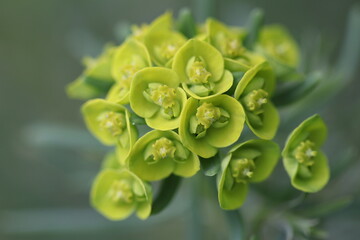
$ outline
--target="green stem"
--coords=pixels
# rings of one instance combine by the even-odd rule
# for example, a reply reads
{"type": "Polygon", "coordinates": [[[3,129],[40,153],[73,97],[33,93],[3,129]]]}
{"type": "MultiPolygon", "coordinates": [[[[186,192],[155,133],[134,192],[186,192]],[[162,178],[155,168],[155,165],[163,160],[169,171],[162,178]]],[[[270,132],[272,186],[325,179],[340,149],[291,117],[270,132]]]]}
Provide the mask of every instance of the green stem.
{"type": "Polygon", "coordinates": [[[240,240],[244,239],[243,219],[239,210],[233,210],[231,211],[225,211],[225,214],[227,218],[229,224],[230,230],[230,235],[229,239],[232,240],[240,240]]]}
{"type": "Polygon", "coordinates": [[[198,19],[198,20],[203,21],[207,18],[210,17],[215,17],[216,15],[216,0],[196,0],[195,3],[195,12],[197,13],[196,15],[198,19]]]}

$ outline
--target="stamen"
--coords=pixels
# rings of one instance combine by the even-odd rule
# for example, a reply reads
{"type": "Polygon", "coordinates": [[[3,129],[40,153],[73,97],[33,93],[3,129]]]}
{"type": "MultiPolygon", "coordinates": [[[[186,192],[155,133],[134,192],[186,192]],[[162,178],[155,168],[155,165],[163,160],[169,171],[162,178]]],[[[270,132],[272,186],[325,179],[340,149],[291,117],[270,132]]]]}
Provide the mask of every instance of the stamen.
{"type": "Polygon", "coordinates": [[[118,181],[113,182],[108,192],[108,195],[110,199],[114,202],[122,202],[129,203],[133,202],[134,198],[134,195],[131,189],[131,187],[128,181],[120,180],[116,180],[118,181]]]}
{"type": "Polygon", "coordinates": [[[294,155],[298,162],[306,166],[311,166],[315,163],[314,159],[317,155],[317,151],[314,151],[315,144],[309,140],[305,140],[307,141],[302,141],[295,150],[294,153],[294,155]]]}
{"type": "Polygon", "coordinates": [[[230,57],[231,58],[237,57],[241,55],[244,50],[241,43],[240,43],[239,39],[227,39],[225,46],[224,52],[226,56],[230,57]]]}
{"type": "Polygon", "coordinates": [[[188,69],[188,74],[190,81],[196,84],[208,83],[209,78],[211,77],[211,73],[207,71],[205,64],[202,60],[198,59],[195,59],[191,64],[188,69]]]}
{"type": "Polygon", "coordinates": [[[100,127],[104,130],[109,132],[113,137],[121,135],[126,127],[126,121],[125,117],[123,113],[111,112],[107,112],[99,116],[100,127]]]}
{"type": "Polygon", "coordinates": [[[262,89],[257,89],[259,90],[254,90],[249,93],[243,98],[243,102],[246,109],[255,113],[256,114],[262,113],[263,111],[263,106],[268,102],[267,97],[268,97],[268,93],[262,89]]]}
{"type": "Polygon", "coordinates": [[[174,158],[174,154],[176,150],[176,148],[173,142],[170,140],[164,137],[163,137],[159,139],[152,145],[152,152],[153,160],[157,161],[161,159],[168,158],[174,158]]]}
{"type": "Polygon", "coordinates": [[[155,88],[150,90],[150,92],[151,100],[156,104],[164,108],[164,109],[169,108],[174,106],[176,101],[176,93],[174,88],[171,88],[166,85],[162,85],[160,84],[155,88]]]}
{"type": "Polygon", "coordinates": [[[246,182],[251,178],[252,178],[255,168],[255,164],[253,160],[252,159],[242,158],[240,159],[235,159],[231,160],[230,165],[230,171],[232,176],[236,182],[246,182]]]}
{"type": "Polygon", "coordinates": [[[165,60],[167,61],[174,57],[179,48],[181,47],[182,43],[183,42],[168,42],[163,44],[162,44],[159,50],[159,52],[163,58],[167,59],[165,60]]]}
{"type": "Polygon", "coordinates": [[[134,75],[139,69],[135,66],[131,64],[129,64],[120,68],[119,70],[121,78],[119,83],[123,89],[124,88],[129,89],[130,87],[131,82],[134,75]]]}
{"type": "Polygon", "coordinates": [[[204,102],[201,106],[197,108],[197,111],[196,116],[199,123],[205,127],[205,129],[209,128],[211,125],[221,117],[221,112],[220,108],[216,107],[211,103],[204,102]]]}

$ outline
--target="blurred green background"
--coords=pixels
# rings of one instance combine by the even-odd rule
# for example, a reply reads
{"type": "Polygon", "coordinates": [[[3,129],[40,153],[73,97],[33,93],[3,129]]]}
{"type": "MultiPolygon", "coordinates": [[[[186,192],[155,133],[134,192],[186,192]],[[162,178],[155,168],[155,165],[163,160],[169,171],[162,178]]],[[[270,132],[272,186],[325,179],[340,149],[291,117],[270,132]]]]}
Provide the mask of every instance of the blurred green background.
{"type": "MultiPolygon", "coordinates": [[[[134,218],[121,222],[109,222],[90,207],[88,197],[91,183],[97,172],[106,150],[86,130],[79,111],[82,102],[68,99],[63,89],[82,72],[81,60],[84,55],[95,56],[99,54],[104,44],[110,42],[119,43],[116,33],[123,22],[138,24],[151,21],[166,10],[172,10],[176,14],[182,7],[189,7],[201,22],[206,12],[203,4],[206,0],[193,1],[185,0],[134,0],[130,1],[118,0],[77,0],[0,0],[0,151],[1,155],[0,178],[0,239],[174,239],[226,239],[228,235],[226,222],[213,197],[198,178],[186,180],[171,206],[160,214],[144,222],[134,218]],[[197,183],[202,191],[194,197],[189,186],[197,183]]],[[[286,109],[282,119],[286,125],[278,138],[282,142],[285,135],[305,118],[316,112],[321,114],[328,125],[330,134],[325,148],[330,160],[331,167],[336,176],[322,192],[309,197],[310,204],[320,204],[332,199],[350,196],[353,200],[349,206],[334,212],[321,222],[321,228],[328,232],[328,239],[357,239],[360,234],[360,163],[359,155],[360,131],[360,90],[359,65],[357,73],[345,78],[351,83],[324,104],[316,104],[288,119],[286,109]]],[[[252,9],[258,7],[265,9],[266,23],[280,23],[286,26],[302,46],[307,44],[324,54],[330,63],[336,63],[346,30],[347,15],[357,1],[353,0],[304,0],[300,1],[278,0],[269,1],[261,0],[211,0],[215,5],[214,15],[226,24],[243,25],[252,9]]],[[[270,194],[282,195],[276,184],[290,185],[280,163],[273,179],[274,184],[265,184],[270,194]]],[[[257,194],[251,194],[245,206],[245,214],[251,215],[252,200],[256,201],[257,194]]],[[[321,67],[328,63],[319,58],[312,63],[321,67]]]]}

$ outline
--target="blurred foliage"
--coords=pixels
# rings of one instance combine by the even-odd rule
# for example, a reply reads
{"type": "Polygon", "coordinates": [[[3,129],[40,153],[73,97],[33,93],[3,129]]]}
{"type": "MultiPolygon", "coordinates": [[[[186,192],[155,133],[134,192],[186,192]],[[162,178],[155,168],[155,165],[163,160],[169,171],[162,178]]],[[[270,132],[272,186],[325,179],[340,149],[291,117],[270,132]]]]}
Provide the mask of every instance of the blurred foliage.
{"type": "Polygon", "coordinates": [[[260,236],[274,236],[278,239],[292,239],[296,233],[298,239],[355,239],[360,233],[360,197],[360,166],[358,146],[360,139],[360,112],[356,106],[360,105],[358,73],[359,45],[356,38],[359,34],[359,9],[352,7],[356,0],[316,1],[260,1],[210,0],[188,1],[164,0],[144,1],[83,0],[75,1],[44,0],[20,1],[2,0],[0,4],[0,120],[0,148],[2,163],[0,170],[0,239],[140,239],[144,236],[154,239],[223,239],[228,237],[226,218],[231,219],[235,216],[223,216],[217,205],[212,185],[199,176],[195,183],[186,180],[168,209],[146,222],[134,219],[124,222],[109,222],[92,210],[88,203],[88,194],[91,182],[101,164],[101,160],[107,149],[100,146],[86,131],[79,112],[81,102],[70,100],[65,96],[64,87],[82,72],[81,59],[84,55],[96,56],[100,53],[103,45],[110,39],[116,44],[122,41],[128,30],[128,23],[146,23],[169,8],[176,12],[184,6],[190,6],[197,20],[202,20],[209,15],[214,16],[227,23],[235,25],[244,24],[249,13],[255,6],[265,9],[265,23],[284,23],[301,44],[304,58],[310,60],[303,63],[304,72],[318,70],[325,87],[316,89],[304,102],[297,103],[296,113],[285,107],[281,113],[284,126],[280,131],[276,140],[283,143],[288,132],[300,123],[294,119],[304,118],[317,111],[324,116],[331,134],[325,150],[330,158],[332,180],[325,190],[315,195],[304,196],[289,187],[290,183],[279,181],[286,178],[284,168],[279,164],[269,182],[256,185],[242,210],[245,219],[249,219],[243,233],[258,232],[259,236],[248,236],[254,239],[264,239],[260,236]],[[192,193],[195,189],[210,197],[198,199],[192,193]],[[264,202],[261,196],[275,193],[270,202],[264,202]],[[347,24],[347,17],[350,11],[352,18],[351,24],[347,24]],[[317,103],[308,107],[309,101],[317,103]]]}

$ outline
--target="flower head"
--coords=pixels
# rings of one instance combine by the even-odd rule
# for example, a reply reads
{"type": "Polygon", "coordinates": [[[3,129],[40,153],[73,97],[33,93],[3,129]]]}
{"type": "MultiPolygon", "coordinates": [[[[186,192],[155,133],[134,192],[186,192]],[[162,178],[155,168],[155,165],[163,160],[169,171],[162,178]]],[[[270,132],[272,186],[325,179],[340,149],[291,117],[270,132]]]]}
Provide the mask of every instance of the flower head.
{"type": "Polygon", "coordinates": [[[105,145],[115,145],[119,150],[123,158],[127,158],[126,157],[137,138],[137,131],[135,126],[131,125],[129,120],[130,114],[127,109],[120,105],[113,103],[107,101],[102,99],[95,99],[87,102],[82,106],[82,111],[86,125],[94,136],[105,145]]]}
{"type": "Polygon", "coordinates": [[[258,140],[250,140],[235,146],[230,150],[228,154],[222,162],[221,166],[221,170],[218,174],[218,199],[221,207],[229,210],[238,208],[244,203],[248,187],[248,183],[262,181],[269,177],[277,163],[280,156],[280,150],[276,143],[266,140],[256,139],[258,140]]]}
{"type": "Polygon", "coordinates": [[[180,82],[176,73],[170,69],[159,67],[154,67],[150,68],[146,68],[140,71],[135,75],[130,92],[130,103],[131,107],[136,114],[144,118],[149,126],[155,129],[164,130],[168,130],[178,128],[180,119],[180,115],[186,101],[186,94],[182,89],[178,87],[180,82]]]}
{"type": "Polygon", "coordinates": [[[198,157],[184,146],[181,142],[179,137],[174,131],[163,131],[155,130],[146,134],[137,141],[128,159],[128,163],[129,169],[140,177],[141,179],[149,181],[156,181],[167,177],[172,173],[184,177],[194,176],[200,167],[200,163],[198,157]]]}
{"type": "Polygon", "coordinates": [[[329,177],[329,169],[326,156],[322,152],[320,148],[325,140],[327,133],[326,127],[322,119],[318,115],[314,115],[301,123],[289,136],[282,153],[284,166],[291,180],[292,185],[299,190],[306,192],[316,192],[322,189],[328,181],[329,177]]]}
{"type": "Polygon", "coordinates": [[[231,86],[233,81],[233,78],[230,72],[224,69],[224,60],[220,52],[215,48],[209,44],[203,41],[195,39],[191,39],[186,42],[184,46],[182,46],[176,54],[172,66],[173,70],[179,75],[182,86],[189,95],[198,99],[203,99],[222,94],[228,90],[231,86]]]}
{"type": "Polygon", "coordinates": [[[126,218],[136,211],[137,216],[142,219],[146,219],[150,214],[151,210],[152,197],[151,186],[141,180],[133,173],[125,169],[118,170],[110,169],[106,169],[101,171],[94,181],[91,192],[91,202],[94,208],[106,217],[112,220],[121,220],[126,218]]]}
{"type": "Polygon", "coordinates": [[[295,41],[285,28],[281,26],[277,25],[269,25],[271,26],[266,26],[260,31],[258,44],[255,46],[256,51],[264,55],[270,63],[275,71],[278,78],[285,80],[287,80],[286,76],[294,72],[298,65],[300,57],[299,50],[297,45],[295,41]]]}
{"type": "Polygon", "coordinates": [[[228,146],[235,142],[239,138],[243,128],[244,120],[244,111],[240,103],[230,96],[225,95],[222,95],[202,100],[198,100],[193,98],[188,99],[181,117],[179,132],[180,137],[185,146],[200,156],[206,158],[214,156],[217,152],[219,148],[228,146]]]}
{"type": "Polygon", "coordinates": [[[240,101],[244,107],[246,115],[246,123],[256,136],[265,139],[271,139],[275,136],[279,123],[279,115],[275,107],[269,100],[275,86],[275,81],[273,73],[266,62],[258,64],[246,71],[240,80],[235,90],[234,97],[240,101]]]}
{"type": "Polygon", "coordinates": [[[116,82],[107,95],[107,99],[112,102],[123,104],[129,103],[129,94],[131,83],[136,72],[143,68],[151,66],[151,62],[149,53],[145,46],[140,42],[134,39],[130,38],[116,49],[112,65],[112,74],[116,82]]]}

